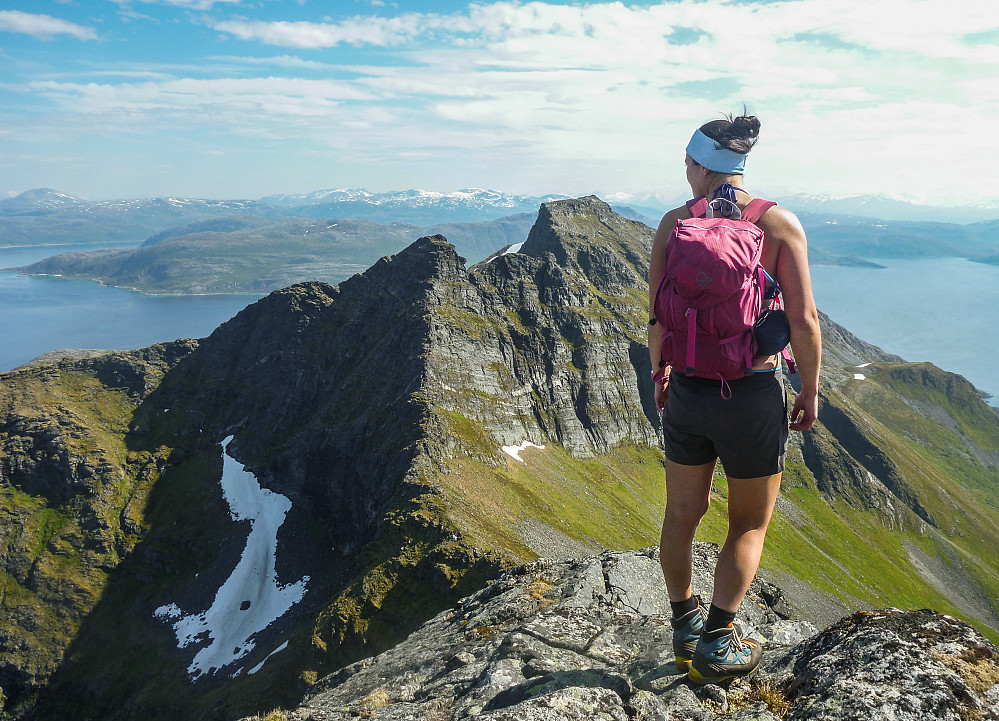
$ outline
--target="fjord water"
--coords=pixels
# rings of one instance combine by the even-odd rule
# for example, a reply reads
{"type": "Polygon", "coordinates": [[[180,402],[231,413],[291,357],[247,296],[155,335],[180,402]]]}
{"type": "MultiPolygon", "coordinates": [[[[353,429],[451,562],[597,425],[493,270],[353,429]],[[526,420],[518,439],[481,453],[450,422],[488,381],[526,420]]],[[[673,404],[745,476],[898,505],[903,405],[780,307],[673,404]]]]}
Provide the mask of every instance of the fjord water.
{"type": "MultiPolygon", "coordinates": [[[[7,371],[48,351],[70,348],[106,349],[133,349],[182,337],[199,338],[209,335],[217,326],[260,297],[256,295],[149,296],[133,291],[101,286],[96,283],[51,277],[19,277],[14,272],[2,272],[0,276],[0,372],[7,371]]],[[[110,247],[122,248],[135,247],[135,243],[112,246],[105,244],[97,246],[10,248],[0,249],[0,268],[23,266],[66,250],[93,250],[110,247]]]]}
{"type": "Polygon", "coordinates": [[[976,263],[962,258],[925,258],[921,259],[871,259],[886,267],[881,269],[834,266],[813,266],[811,270],[817,306],[835,321],[859,337],[909,361],[930,361],[942,369],[963,375],[979,389],[992,395],[990,404],[999,405],[999,266],[976,263]]]}
{"type": "MultiPolygon", "coordinates": [[[[931,361],[943,369],[964,375],[980,389],[994,395],[990,403],[999,404],[999,268],[958,258],[927,258],[911,260],[877,259],[884,269],[832,266],[811,267],[817,305],[831,318],[861,338],[910,361],[931,361]]],[[[260,295],[147,296],[140,293],[58,278],[23,278],[9,272],[0,274],[0,373],[46,352],[64,348],[132,349],[181,337],[204,337],[260,295]]],[[[46,247],[0,249],[0,268],[25,265],[65,249],[46,247]]],[[[72,250],[90,250],[106,246],[76,247],[72,250]]]]}

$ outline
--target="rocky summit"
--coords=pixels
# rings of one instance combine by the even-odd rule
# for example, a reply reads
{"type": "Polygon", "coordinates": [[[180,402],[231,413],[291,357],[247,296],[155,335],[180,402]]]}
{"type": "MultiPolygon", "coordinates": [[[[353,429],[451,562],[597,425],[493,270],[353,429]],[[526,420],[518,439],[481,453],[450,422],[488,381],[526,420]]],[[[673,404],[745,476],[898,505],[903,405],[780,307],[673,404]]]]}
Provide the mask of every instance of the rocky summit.
{"type": "MultiPolygon", "coordinates": [[[[779,719],[946,721],[999,718],[999,649],[966,623],[929,611],[904,612],[896,609],[853,614],[820,633],[809,622],[790,620],[790,610],[778,587],[756,580],[736,619],[746,636],[758,640],[766,650],[762,666],[753,676],[721,685],[694,686],[676,667],[671,644],[670,607],[662,585],[657,548],[560,561],[542,559],[519,567],[432,619],[392,650],[346,667],[316,685],[301,706],[280,716],[290,721],[345,721],[362,718],[402,721],[444,721],[470,719],[517,721],[649,721],[680,720],[775,721],[779,719]]],[[[717,548],[696,543],[694,557],[694,586],[709,592],[717,548]]]]}
{"type": "MultiPolygon", "coordinates": [[[[654,552],[633,553],[656,542],[665,502],[660,420],[652,400],[646,337],[647,277],[653,231],[591,197],[545,203],[526,239],[469,268],[445,236],[426,236],[336,286],[314,282],[283,287],[241,311],[207,337],[116,353],[56,353],[0,376],[0,682],[5,714],[17,718],[226,720],[282,708],[317,714],[380,713],[507,714],[541,702],[605,704],[609,714],[689,708],[691,718],[720,710],[755,714],[738,693],[691,689],[669,674],[662,633],[665,602],[654,552]],[[503,649],[546,639],[557,655],[519,663],[503,649]],[[404,661],[416,638],[425,646],[425,661],[404,661]],[[572,640],[577,619],[588,641],[572,640]]],[[[912,696],[901,677],[924,641],[932,662],[959,668],[965,709],[989,709],[989,647],[963,621],[995,641],[999,636],[999,417],[967,380],[924,363],[907,363],[865,343],[823,316],[826,344],[819,425],[806,435],[795,433],[754,599],[744,604],[743,624],[771,646],[764,676],[796,710],[820,718],[836,705],[837,670],[862,660],[872,697],[912,696]],[[870,657],[865,632],[902,634],[870,657]],[[806,622],[829,630],[806,641],[806,622]],[[907,611],[849,615],[889,606],[907,611]],[[915,613],[925,607],[958,619],[915,613]]],[[[725,539],[728,486],[719,469],[698,540],[717,544],[725,539]]]]}

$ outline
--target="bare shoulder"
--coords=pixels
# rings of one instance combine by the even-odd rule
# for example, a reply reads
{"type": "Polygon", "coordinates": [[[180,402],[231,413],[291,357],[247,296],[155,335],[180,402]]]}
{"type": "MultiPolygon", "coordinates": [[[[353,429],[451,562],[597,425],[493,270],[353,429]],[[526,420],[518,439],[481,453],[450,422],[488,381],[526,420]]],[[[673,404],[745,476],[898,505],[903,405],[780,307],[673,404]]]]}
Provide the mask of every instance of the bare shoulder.
{"type": "Polygon", "coordinates": [[[797,255],[805,255],[807,243],[804,229],[796,215],[788,209],[776,205],[767,210],[756,224],[765,232],[765,243],[770,249],[764,251],[764,255],[769,258],[769,264],[775,263],[777,256],[784,255],[781,249],[786,249],[797,255]]]}
{"type": "Polygon", "coordinates": [[[799,235],[804,238],[804,230],[797,216],[789,210],[780,206],[774,205],[764,213],[758,224],[768,235],[772,234],[780,236],[792,236],[799,235]]]}
{"type": "Polygon", "coordinates": [[[665,242],[665,240],[675,227],[678,220],[690,217],[690,213],[684,205],[669,211],[664,215],[659,224],[656,233],[656,242],[665,242]]]}

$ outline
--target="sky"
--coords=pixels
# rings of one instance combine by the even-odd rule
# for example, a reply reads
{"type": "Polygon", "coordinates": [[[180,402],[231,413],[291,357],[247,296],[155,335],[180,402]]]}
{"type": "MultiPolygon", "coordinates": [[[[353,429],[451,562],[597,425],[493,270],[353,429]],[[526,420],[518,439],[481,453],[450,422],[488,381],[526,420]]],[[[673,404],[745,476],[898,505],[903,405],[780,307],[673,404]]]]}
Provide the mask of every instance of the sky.
{"type": "Polygon", "coordinates": [[[608,200],[673,199],[685,195],[683,148],[698,125],[745,107],[762,121],[761,139],[747,161],[746,186],[758,194],[884,194],[944,205],[999,202],[999,4],[993,0],[677,0],[665,2],[462,2],[451,0],[0,0],[0,197],[43,186],[91,200],[169,196],[229,199],[362,186],[373,193],[414,188],[437,191],[482,188],[529,195],[595,193],[608,200]]]}

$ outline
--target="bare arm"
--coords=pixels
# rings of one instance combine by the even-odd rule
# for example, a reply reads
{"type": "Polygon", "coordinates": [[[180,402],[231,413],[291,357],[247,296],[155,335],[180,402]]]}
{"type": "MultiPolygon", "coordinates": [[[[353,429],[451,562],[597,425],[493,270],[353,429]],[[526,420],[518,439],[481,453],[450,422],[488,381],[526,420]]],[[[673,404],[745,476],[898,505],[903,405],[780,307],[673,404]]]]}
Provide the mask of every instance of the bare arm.
{"type": "Polygon", "coordinates": [[[807,257],[807,242],[803,228],[794,214],[784,209],[774,207],[766,215],[768,236],[780,241],[776,269],[791,332],[791,347],[803,388],[796,398],[791,415],[790,429],[798,431],[810,430],[818,416],[818,386],[821,357],[821,338],[817,311],[813,296],[807,257]]]}
{"type": "MultiPolygon", "coordinates": [[[[665,250],[668,238],[681,214],[681,209],[675,209],[665,215],[659,225],[655,235],[650,263],[649,280],[649,319],[654,318],[654,308],[656,296],[665,268],[665,250]]],[[[661,345],[662,329],[659,323],[649,326],[648,333],[648,347],[653,371],[659,369],[661,360],[661,345]]],[[[666,376],[662,382],[654,384],[656,405],[662,411],[668,396],[669,368],[666,368],[666,376]]]]}

